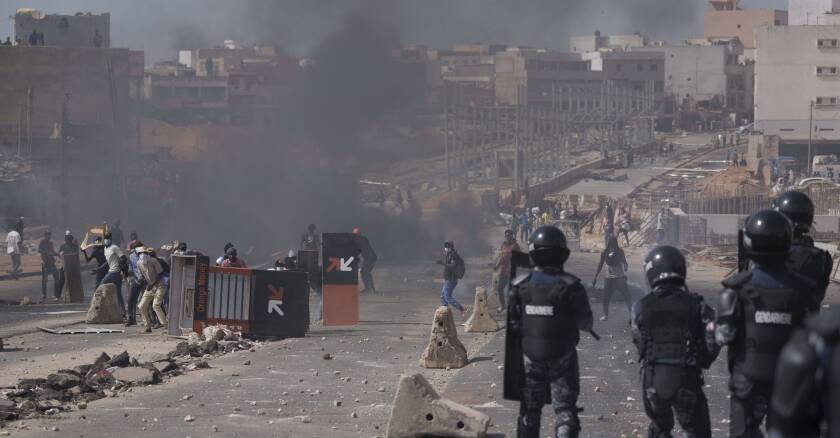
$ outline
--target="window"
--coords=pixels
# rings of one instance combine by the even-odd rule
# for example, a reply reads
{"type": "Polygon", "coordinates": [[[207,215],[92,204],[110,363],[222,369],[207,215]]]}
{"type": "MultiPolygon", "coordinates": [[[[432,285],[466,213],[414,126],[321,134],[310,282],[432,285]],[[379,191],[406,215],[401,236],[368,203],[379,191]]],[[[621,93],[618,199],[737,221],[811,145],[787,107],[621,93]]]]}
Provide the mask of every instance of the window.
{"type": "Polygon", "coordinates": [[[654,72],[658,71],[658,65],[656,64],[651,64],[649,68],[650,68],[650,71],[654,72]]]}
{"type": "Polygon", "coordinates": [[[837,104],[838,98],[833,96],[832,97],[820,96],[815,99],[815,105],[818,106],[836,106],[837,104]]]}
{"type": "Polygon", "coordinates": [[[834,76],[838,74],[838,68],[835,66],[817,66],[816,69],[816,74],[819,76],[834,76]]]}
{"type": "Polygon", "coordinates": [[[817,47],[820,48],[837,48],[838,46],[838,40],[836,39],[818,39],[817,42],[817,47]]]}
{"type": "Polygon", "coordinates": [[[637,70],[638,72],[642,72],[643,70],[643,65],[641,64],[637,64],[637,70]]]}

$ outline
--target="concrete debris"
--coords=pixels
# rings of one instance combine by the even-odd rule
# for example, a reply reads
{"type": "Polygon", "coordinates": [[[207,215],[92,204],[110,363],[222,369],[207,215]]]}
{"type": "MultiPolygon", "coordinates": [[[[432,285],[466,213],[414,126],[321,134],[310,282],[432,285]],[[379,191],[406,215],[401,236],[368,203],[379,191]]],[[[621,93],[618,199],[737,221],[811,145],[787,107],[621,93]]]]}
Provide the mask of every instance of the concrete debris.
{"type": "Polygon", "coordinates": [[[476,287],[475,293],[474,306],[471,315],[465,324],[465,330],[468,332],[494,332],[498,330],[498,326],[495,320],[490,315],[488,311],[486,291],[485,287],[476,287]]]}
{"type": "Polygon", "coordinates": [[[133,385],[148,385],[158,383],[162,380],[160,374],[154,366],[149,368],[139,367],[128,367],[124,368],[119,368],[112,373],[112,376],[115,380],[127,383],[133,385]]]}
{"type": "Polygon", "coordinates": [[[232,351],[253,349],[255,343],[241,338],[240,334],[223,329],[210,334],[215,337],[204,341],[198,333],[187,342],[181,342],[169,353],[144,353],[132,358],[126,350],[112,357],[103,352],[91,363],[76,366],[72,369],[61,369],[45,378],[20,379],[14,389],[2,392],[6,399],[0,398],[0,423],[47,414],[51,415],[71,408],[86,409],[89,402],[108,397],[113,397],[133,387],[160,383],[164,377],[173,377],[189,370],[209,368],[206,358],[232,351]],[[225,340],[217,341],[217,333],[225,333],[225,340]]]}
{"type": "Polygon", "coordinates": [[[117,297],[117,290],[114,284],[109,283],[100,285],[96,290],[92,299],[90,307],[87,313],[86,323],[105,324],[116,324],[122,322],[122,314],[117,297]]]}
{"type": "Polygon", "coordinates": [[[406,438],[428,436],[453,437],[486,437],[490,419],[488,415],[450,400],[441,398],[425,378],[420,373],[411,376],[405,375],[401,376],[386,433],[386,438],[406,438]]]}
{"type": "Polygon", "coordinates": [[[468,363],[466,349],[457,337],[457,331],[451,310],[446,305],[436,308],[429,343],[422,355],[420,361],[420,366],[427,368],[462,368],[468,363]]]}

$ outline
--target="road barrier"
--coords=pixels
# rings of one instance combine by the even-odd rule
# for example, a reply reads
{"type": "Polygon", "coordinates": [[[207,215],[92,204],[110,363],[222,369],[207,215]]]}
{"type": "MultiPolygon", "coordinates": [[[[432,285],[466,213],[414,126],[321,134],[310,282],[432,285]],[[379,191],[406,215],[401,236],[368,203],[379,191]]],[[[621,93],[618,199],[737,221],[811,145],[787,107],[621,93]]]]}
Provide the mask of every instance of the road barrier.
{"type": "Polygon", "coordinates": [[[207,256],[173,256],[171,266],[171,286],[169,312],[171,319],[169,334],[178,335],[191,331],[200,332],[208,325],[224,324],[248,337],[278,339],[303,336],[308,331],[309,319],[309,287],[306,273],[301,271],[282,271],[211,267],[207,256]]]}

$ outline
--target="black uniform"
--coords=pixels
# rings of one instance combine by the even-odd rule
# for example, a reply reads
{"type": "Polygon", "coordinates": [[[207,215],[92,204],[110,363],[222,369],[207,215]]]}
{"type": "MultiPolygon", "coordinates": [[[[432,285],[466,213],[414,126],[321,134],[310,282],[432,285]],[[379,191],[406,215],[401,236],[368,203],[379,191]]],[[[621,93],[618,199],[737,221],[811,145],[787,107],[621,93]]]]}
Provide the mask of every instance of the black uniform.
{"type": "Polygon", "coordinates": [[[798,191],[786,191],[773,201],[773,209],[785,215],[792,222],[794,229],[794,236],[787,260],[788,269],[808,279],[814,283],[808,298],[808,305],[810,312],[818,311],[830,281],[830,277],[833,264],[832,258],[827,252],[815,247],[813,240],[808,234],[813,226],[815,210],[814,204],[806,194],[798,191]]]}
{"type": "Polygon", "coordinates": [[[633,340],[638,349],[642,365],[645,412],[651,420],[647,437],[670,437],[674,424],[674,412],[682,428],[689,436],[698,438],[711,437],[711,431],[707,398],[703,391],[703,369],[707,369],[716,359],[720,349],[715,342],[714,333],[706,331],[706,325],[714,320],[714,313],[700,295],[689,292],[684,286],[673,284],[664,284],[654,287],[652,291],[633,306],[633,340]]]}
{"type": "Polygon", "coordinates": [[[724,289],[720,296],[720,306],[717,317],[716,339],[719,344],[728,346],[728,362],[730,374],[730,437],[761,437],[759,429],[767,414],[776,366],[782,348],[802,323],[807,312],[808,298],[812,295],[813,283],[789,270],[786,265],[793,236],[793,226],[788,217],[778,211],[764,210],[750,216],[746,221],[743,232],[743,246],[750,259],[750,270],[739,273],[723,281],[724,289]]]}
{"type": "Polygon", "coordinates": [[[788,269],[814,282],[813,292],[808,300],[808,305],[809,311],[814,312],[818,311],[824,298],[827,288],[830,283],[831,271],[833,267],[833,261],[831,255],[826,251],[815,247],[813,239],[806,235],[798,235],[793,241],[787,262],[788,269]]]}
{"type": "Polygon", "coordinates": [[[808,319],[804,329],[797,331],[782,351],[777,368],[771,407],[769,434],[771,438],[819,437],[822,424],[823,438],[840,438],[840,365],[840,307],[835,307],[808,319]]]}
{"type": "Polygon", "coordinates": [[[518,277],[514,282],[509,307],[512,335],[521,337],[521,344],[524,366],[524,385],[522,386],[520,412],[518,423],[519,438],[539,437],[541,411],[544,404],[551,402],[557,418],[557,437],[577,437],[580,428],[576,405],[579,392],[579,371],[576,347],[579,341],[579,330],[592,331],[593,320],[586,291],[578,278],[565,272],[560,268],[543,267],[537,268],[528,275],[518,277]]]}
{"type": "Polygon", "coordinates": [[[731,410],[730,437],[754,437],[761,436],[758,430],[766,415],[777,361],[782,348],[797,327],[801,325],[807,311],[807,303],[801,298],[801,291],[806,288],[805,281],[787,270],[786,265],[780,264],[766,266],[756,265],[749,271],[738,274],[725,280],[717,320],[717,340],[720,345],[728,345],[728,362],[730,374],[731,410]]]}

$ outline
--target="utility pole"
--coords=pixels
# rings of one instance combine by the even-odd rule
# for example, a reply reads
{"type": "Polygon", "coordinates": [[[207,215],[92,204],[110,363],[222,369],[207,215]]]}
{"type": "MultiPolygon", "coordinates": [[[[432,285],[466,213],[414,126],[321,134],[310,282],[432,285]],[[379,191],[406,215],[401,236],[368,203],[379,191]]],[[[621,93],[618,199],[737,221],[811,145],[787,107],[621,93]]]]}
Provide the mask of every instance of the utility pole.
{"type": "Polygon", "coordinates": [[[813,129],[813,119],[814,101],[812,100],[810,101],[809,122],[809,132],[808,141],[807,158],[807,162],[808,176],[810,177],[813,171],[812,143],[813,129]]]}
{"type": "Polygon", "coordinates": [[[69,213],[68,190],[67,177],[67,133],[66,131],[68,123],[68,105],[70,97],[69,93],[65,93],[62,105],[60,139],[60,179],[61,183],[60,196],[60,201],[62,221],[65,227],[69,227],[70,222],[69,213]]]}

